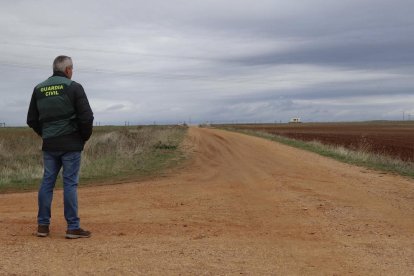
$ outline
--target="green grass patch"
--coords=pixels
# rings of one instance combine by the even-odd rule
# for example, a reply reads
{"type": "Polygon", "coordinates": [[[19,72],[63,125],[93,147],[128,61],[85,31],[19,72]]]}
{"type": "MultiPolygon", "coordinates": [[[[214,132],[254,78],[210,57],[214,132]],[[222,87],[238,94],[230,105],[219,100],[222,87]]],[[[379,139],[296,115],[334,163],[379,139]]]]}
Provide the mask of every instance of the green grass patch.
{"type": "MultiPolygon", "coordinates": [[[[185,159],[183,150],[180,146],[187,132],[187,127],[179,126],[147,126],[121,127],[111,126],[109,127],[95,127],[93,135],[86,145],[82,155],[80,179],[80,185],[108,184],[117,182],[132,181],[157,175],[166,169],[181,163],[185,159]]],[[[41,180],[43,172],[41,146],[41,138],[37,136],[28,128],[2,128],[0,132],[0,193],[16,191],[24,191],[37,189],[41,180]]],[[[56,186],[61,187],[63,182],[59,176],[56,186]]]]}
{"type": "Polygon", "coordinates": [[[221,126],[220,129],[232,131],[263,138],[281,143],[286,145],[305,150],[346,163],[380,171],[395,173],[404,176],[414,178],[414,162],[408,162],[385,155],[377,154],[362,150],[357,151],[355,150],[351,150],[341,146],[326,145],[316,141],[307,142],[259,131],[245,130],[232,127],[227,127],[221,126]]]}

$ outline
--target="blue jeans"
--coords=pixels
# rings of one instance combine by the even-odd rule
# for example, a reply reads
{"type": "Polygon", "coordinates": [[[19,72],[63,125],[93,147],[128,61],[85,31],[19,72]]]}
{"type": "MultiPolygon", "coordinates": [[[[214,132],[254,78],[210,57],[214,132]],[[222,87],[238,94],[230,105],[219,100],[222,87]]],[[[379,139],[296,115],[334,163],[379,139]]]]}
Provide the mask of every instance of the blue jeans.
{"type": "Polygon", "coordinates": [[[79,179],[79,172],[81,160],[81,151],[76,152],[43,151],[44,171],[43,179],[38,194],[38,225],[49,225],[51,216],[51,207],[53,196],[53,192],[58,174],[61,168],[63,168],[64,207],[64,215],[67,222],[67,229],[71,230],[80,228],[80,220],[78,216],[77,186],[79,179]]]}

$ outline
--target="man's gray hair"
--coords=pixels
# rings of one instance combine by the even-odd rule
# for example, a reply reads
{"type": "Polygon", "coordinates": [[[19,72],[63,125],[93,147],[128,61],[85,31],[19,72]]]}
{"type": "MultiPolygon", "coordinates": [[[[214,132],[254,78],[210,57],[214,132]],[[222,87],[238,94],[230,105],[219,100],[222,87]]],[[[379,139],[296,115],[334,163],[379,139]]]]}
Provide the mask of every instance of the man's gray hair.
{"type": "Polygon", "coordinates": [[[53,71],[57,71],[64,72],[67,67],[73,67],[73,63],[71,57],[62,55],[57,57],[56,57],[53,63],[53,71]]]}

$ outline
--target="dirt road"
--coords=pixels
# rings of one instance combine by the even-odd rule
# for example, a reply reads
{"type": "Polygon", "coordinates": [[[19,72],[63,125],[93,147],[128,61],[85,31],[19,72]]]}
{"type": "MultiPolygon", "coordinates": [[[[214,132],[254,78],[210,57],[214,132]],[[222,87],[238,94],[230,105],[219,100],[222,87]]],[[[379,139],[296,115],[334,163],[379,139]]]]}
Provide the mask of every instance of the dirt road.
{"type": "Polygon", "coordinates": [[[61,190],[55,193],[51,237],[39,239],[33,235],[36,225],[36,193],[0,195],[0,274],[35,275],[149,275],[402,275],[414,275],[414,181],[339,163],[323,157],[258,138],[217,130],[191,128],[186,146],[193,157],[184,168],[172,171],[158,178],[137,183],[81,188],[79,192],[81,225],[94,233],[91,239],[67,240],[63,237],[65,228],[61,190]]]}

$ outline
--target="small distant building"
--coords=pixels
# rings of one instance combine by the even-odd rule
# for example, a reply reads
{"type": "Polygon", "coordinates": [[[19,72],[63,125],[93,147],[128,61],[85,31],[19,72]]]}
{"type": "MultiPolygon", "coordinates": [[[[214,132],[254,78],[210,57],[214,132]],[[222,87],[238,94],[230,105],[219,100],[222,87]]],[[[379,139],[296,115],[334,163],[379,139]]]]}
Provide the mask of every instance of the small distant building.
{"type": "Polygon", "coordinates": [[[290,119],[290,123],[301,123],[301,119],[298,117],[294,117],[290,119]]]}

